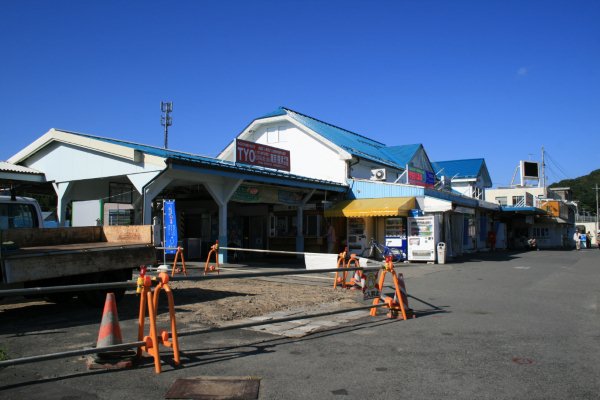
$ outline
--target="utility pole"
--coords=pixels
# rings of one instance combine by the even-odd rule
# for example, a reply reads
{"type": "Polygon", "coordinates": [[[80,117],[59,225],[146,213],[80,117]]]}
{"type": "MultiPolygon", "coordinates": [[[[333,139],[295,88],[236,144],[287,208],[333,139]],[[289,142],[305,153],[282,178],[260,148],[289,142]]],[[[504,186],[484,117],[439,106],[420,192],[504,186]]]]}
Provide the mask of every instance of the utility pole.
{"type": "MultiPolygon", "coordinates": [[[[597,238],[598,238],[599,220],[598,213],[599,209],[598,196],[598,192],[599,188],[597,183],[595,186],[596,196],[596,231],[595,233],[597,238]]],[[[600,246],[600,243],[597,243],[598,246],[600,246]]]]}
{"type": "Polygon", "coordinates": [[[164,126],[164,148],[167,149],[168,147],[168,127],[172,125],[172,119],[170,114],[173,110],[173,102],[161,102],[161,112],[163,113],[161,116],[161,125],[164,126]]]}
{"type": "Polygon", "coordinates": [[[546,189],[546,185],[545,166],[545,155],[544,146],[542,146],[541,151],[542,158],[541,161],[541,180],[538,182],[542,185],[543,189],[544,196],[548,197],[547,196],[546,189]]]}

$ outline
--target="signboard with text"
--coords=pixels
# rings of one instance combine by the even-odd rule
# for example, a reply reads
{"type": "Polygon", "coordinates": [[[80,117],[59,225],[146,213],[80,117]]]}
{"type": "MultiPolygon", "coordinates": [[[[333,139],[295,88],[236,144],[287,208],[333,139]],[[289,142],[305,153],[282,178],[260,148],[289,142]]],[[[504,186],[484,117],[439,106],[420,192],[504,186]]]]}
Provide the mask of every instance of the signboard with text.
{"type": "Polygon", "coordinates": [[[408,183],[414,185],[422,186],[430,188],[434,186],[435,182],[435,173],[411,166],[408,170],[408,183]]]}
{"type": "Polygon", "coordinates": [[[178,242],[177,221],[175,207],[175,200],[164,200],[163,214],[164,224],[164,247],[172,248],[168,250],[165,250],[165,254],[175,254],[177,249],[172,249],[178,247],[178,242]]]}
{"type": "Polygon", "coordinates": [[[290,151],[277,148],[257,143],[237,139],[236,142],[236,162],[287,171],[290,172],[290,151]]]}
{"type": "Polygon", "coordinates": [[[376,298],[379,298],[381,293],[377,282],[378,272],[380,271],[374,270],[367,270],[363,272],[363,277],[364,281],[363,286],[363,299],[368,300],[376,298]]]}

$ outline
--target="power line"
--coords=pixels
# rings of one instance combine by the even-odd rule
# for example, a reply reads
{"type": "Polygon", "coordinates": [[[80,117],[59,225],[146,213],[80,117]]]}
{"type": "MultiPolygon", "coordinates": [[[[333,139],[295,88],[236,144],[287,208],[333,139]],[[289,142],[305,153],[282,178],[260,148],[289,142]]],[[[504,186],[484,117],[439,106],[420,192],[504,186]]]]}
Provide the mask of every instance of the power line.
{"type": "Polygon", "coordinates": [[[570,179],[569,174],[567,174],[563,168],[559,165],[557,161],[555,161],[546,151],[546,156],[551,163],[560,171],[565,179],[570,179]]]}

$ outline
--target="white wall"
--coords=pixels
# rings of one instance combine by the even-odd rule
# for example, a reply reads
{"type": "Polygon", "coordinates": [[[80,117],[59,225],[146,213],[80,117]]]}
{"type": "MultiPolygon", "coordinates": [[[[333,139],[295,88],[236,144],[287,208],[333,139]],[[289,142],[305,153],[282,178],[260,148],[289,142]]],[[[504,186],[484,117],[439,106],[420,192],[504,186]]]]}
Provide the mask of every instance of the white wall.
{"type": "Polygon", "coordinates": [[[350,168],[350,174],[352,178],[361,179],[370,179],[372,175],[371,172],[372,169],[386,169],[386,178],[383,182],[393,182],[400,176],[400,171],[387,166],[378,164],[374,162],[366,160],[360,160],[357,164],[353,164],[350,168]]]}
{"type": "Polygon", "coordinates": [[[496,197],[507,197],[507,206],[512,206],[512,196],[525,196],[526,191],[534,196],[534,201],[540,195],[545,195],[544,188],[532,187],[520,187],[518,188],[508,188],[486,189],[485,197],[487,201],[494,203],[499,203],[496,201],[496,197]]]}
{"type": "Polygon", "coordinates": [[[44,172],[48,181],[64,182],[123,175],[159,170],[163,168],[141,162],[135,162],[114,156],[97,152],[90,149],[87,150],[63,143],[53,142],[25,161],[27,166],[44,172]]]}
{"type": "MultiPolygon", "coordinates": [[[[341,157],[337,150],[318,140],[288,121],[280,121],[256,126],[254,132],[249,136],[242,136],[241,139],[258,143],[290,151],[290,170],[291,174],[341,183],[346,183],[346,162],[341,157]]],[[[232,149],[221,154],[222,159],[234,161],[234,153],[232,149]]]]}
{"type": "Polygon", "coordinates": [[[465,182],[460,182],[456,183],[452,182],[451,185],[452,189],[466,196],[471,197],[472,193],[471,185],[469,183],[465,182]]]}

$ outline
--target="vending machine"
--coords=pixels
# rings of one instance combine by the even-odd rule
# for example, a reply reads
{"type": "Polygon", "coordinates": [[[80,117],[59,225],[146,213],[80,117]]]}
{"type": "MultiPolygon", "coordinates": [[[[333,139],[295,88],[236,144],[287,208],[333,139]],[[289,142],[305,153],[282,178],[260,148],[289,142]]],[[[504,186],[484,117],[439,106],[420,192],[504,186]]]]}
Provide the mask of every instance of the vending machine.
{"type": "Polygon", "coordinates": [[[347,232],[348,236],[347,240],[347,244],[350,254],[355,254],[359,256],[362,254],[367,245],[366,236],[366,221],[362,218],[348,218],[347,223],[347,232]]]}
{"type": "Polygon", "coordinates": [[[439,216],[432,216],[410,217],[407,219],[408,225],[408,261],[436,261],[436,247],[439,240],[439,216]]]}
{"type": "Polygon", "coordinates": [[[406,260],[407,250],[407,239],[406,222],[406,218],[402,217],[397,217],[393,218],[386,218],[385,223],[385,245],[391,249],[397,249],[403,255],[402,259],[406,260]]]}

